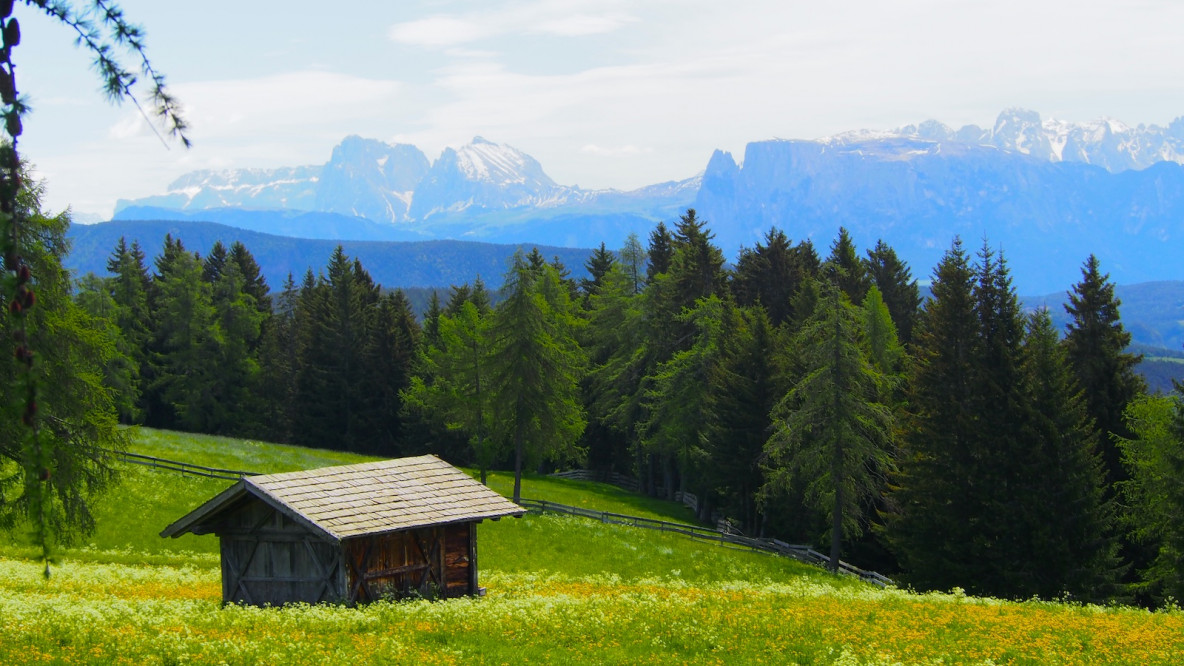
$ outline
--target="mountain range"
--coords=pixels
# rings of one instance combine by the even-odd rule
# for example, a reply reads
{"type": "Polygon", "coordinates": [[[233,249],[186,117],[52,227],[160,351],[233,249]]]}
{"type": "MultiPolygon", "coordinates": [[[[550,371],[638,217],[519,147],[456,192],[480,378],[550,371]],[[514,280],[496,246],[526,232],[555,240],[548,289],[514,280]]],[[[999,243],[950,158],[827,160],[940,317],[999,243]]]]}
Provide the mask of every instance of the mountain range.
{"type": "Polygon", "coordinates": [[[1094,252],[1117,283],[1130,283],[1183,278],[1174,254],[1164,248],[1180,245],[1184,226],[1184,118],[1163,126],[1127,126],[1109,119],[1077,124],[1042,118],[1036,112],[1014,109],[1002,112],[991,129],[969,125],[956,130],[933,120],[888,131],[855,131],[818,140],[772,140],[749,143],[740,162],[721,150],[710,156],[701,175],[631,191],[587,190],[555,183],[536,160],[517,149],[478,137],[466,146],[446,149],[433,163],[417,147],[350,136],[337,146],[326,164],[268,170],[202,171],[183,175],[161,195],[118,203],[115,219],[178,219],[210,221],[274,234],[326,239],[375,240],[461,239],[507,244],[532,243],[568,247],[620,246],[629,232],[645,236],[659,220],[670,224],[689,206],[697,209],[730,259],[744,246],[753,247],[772,226],[783,229],[793,240],[811,239],[823,255],[842,225],[864,249],[883,238],[924,280],[957,234],[972,252],[985,243],[1004,252],[1021,293],[1062,292],[1079,277],[1079,265],[1094,252]]]}

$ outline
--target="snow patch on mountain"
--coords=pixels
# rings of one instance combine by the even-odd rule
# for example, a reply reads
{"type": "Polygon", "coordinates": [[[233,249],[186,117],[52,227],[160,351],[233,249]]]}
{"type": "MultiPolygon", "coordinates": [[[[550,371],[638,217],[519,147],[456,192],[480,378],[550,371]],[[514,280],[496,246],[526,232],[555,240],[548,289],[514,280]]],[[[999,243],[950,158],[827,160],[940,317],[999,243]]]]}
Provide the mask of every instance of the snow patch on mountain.
{"type": "Polygon", "coordinates": [[[1132,127],[1116,119],[1104,117],[1085,122],[1071,122],[1053,118],[1043,118],[1035,111],[1013,108],[1000,113],[994,125],[989,130],[970,124],[957,130],[935,120],[928,120],[916,125],[908,125],[890,130],[855,130],[819,139],[821,143],[838,147],[908,138],[939,143],[957,143],[988,146],[1053,162],[1081,162],[1102,167],[1112,172],[1144,169],[1158,162],[1166,161],[1184,164],[1184,118],[1179,118],[1166,127],[1142,124],[1132,127]]]}

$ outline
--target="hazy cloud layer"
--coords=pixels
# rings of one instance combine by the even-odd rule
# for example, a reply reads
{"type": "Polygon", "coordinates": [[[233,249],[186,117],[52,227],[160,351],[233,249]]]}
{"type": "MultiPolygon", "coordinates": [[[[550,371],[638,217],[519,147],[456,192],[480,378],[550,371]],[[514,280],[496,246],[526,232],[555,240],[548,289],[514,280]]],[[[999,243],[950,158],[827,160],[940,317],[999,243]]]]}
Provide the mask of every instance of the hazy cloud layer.
{"type": "Polygon", "coordinates": [[[695,175],[716,147],[741,155],[746,142],[771,138],[814,138],[856,128],[888,128],[935,118],[950,125],[991,124],[999,110],[1018,105],[1072,121],[1109,115],[1130,123],[1165,123],[1184,113],[1184,61],[1178,57],[1178,26],[1184,24],[1184,3],[938,0],[723,3],[705,0],[367,3],[290,3],[283,14],[221,1],[200,13],[170,3],[122,2],[127,14],[147,24],[150,53],[171,78],[193,124],[194,150],[165,150],[133,111],[105,107],[83,56],[69,55],[68,37],[51,36],[47,27],[27,28],[20,80],[35,102],[25,148],[48,178],[50,203],[109,214],[116,198],[155,194],[185,170],[198,167],[252,167],[323,163],[338,140],[349,134],[416,143],[431,157],[478,134],[532,153],[558,183],[625,188],[695,175]],[[215,44],[199,36],[229,29],[214,20],[221,11],[236,10],[235,35],[215,44]]]}

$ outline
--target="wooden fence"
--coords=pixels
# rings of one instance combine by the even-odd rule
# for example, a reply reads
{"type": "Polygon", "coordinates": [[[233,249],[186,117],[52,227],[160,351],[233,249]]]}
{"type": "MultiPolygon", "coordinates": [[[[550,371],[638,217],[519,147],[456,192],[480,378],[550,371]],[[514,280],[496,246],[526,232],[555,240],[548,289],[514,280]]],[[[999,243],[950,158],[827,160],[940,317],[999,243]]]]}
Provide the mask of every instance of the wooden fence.
{"type": "MultiPolygon", "coordinates": [[[[776,554],[819,566],[829,567],[831,561],[828,557],[808,546],[790,544],[774,539],[751,538],[728,533],[711,528],[614,513],[597,511],[555,503],[549,501],[522,498],[519,504],[531,511],[559,513],[589,518],[605,523],[616,524],[679,534],[700,541],[716,542],[721,545],[748,549],[776,554]]],[[[861,569],[849,563],[840,561],[837,569],[841,573],[854,576],[882,588],[894,584],[892,580],[876,572],[861,569]]]]}
{"type": "MultiPolygon", "coordinates": [[[[631,492],[640,492],[640,482],[635,478],[616,472],[610,472],[582,469],[575,469],[551,474],[551,476],[572,480],[591,481],[610,484],[631,492]]],[[[698,509],[698,498],[694,494],[677,491],[674,495],[674,501],[681,503],[697,513],[698,509]]]]}
{"type": "Polygon", "coordinates": [[[198,476],[236,481],[243,476],[255,476],[259,473],[240,470],[234,470],[209,467],[133,453],[112,451],[113,455],[118,459],[125,462],[170,471],[175,471],[185,475],[198,476]]]}
{"type": "MultiPolygon", "coordinates": [[[[715,542],[721,545],[765,552],[793,558],[807,563],[828,567],[831,559],[808,546],[790,544],[774,539],[753,538],[731,533],[725,530],[580,508],[547,501],[522,498],[519,504],[528,510],[566,514],[593,519],[605,523],[616,524],[679,534],[701,541],[715,542]]],[[[257,472],[209,467],[133,453],[111,451],[117,458],[125,462],[183,474],[236,481],[243,476],[256,476],[257,472]]],[[[892,580],[876,572],[867,571],[840,560],[838,571],[881,587],[895,584],[892,580]]],[[[597,473],[586,470],[576,470],[555,475],[565,478],[583,480],[597,480],[597,473]],[[578,476],[581,472],[588,476],[578,476]]]]}

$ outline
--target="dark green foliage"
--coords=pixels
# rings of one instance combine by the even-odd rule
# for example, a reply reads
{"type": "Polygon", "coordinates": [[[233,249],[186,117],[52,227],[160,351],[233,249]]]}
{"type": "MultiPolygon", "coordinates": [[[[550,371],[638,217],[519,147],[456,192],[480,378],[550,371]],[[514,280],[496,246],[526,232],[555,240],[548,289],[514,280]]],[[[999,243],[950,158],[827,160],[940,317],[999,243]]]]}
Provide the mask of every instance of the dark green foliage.
{"type": "Polygon", "coordinates": [[[29,308],[22,322],[11,316],[0,318],[0,335],[33,352],[28,364],[18,355],[9,355],[0,368],[0,386],[4,387],[3,415],[0,426],[0,529],[32,524],[46,556],[53,541],[67,542],[94,529],[91,502],[113,479],[116,471],[112,451],[126,448],[126,433],[118,427],[114,394],[102,384],[114,365],[125,362],[114,338],[108,336],[111,320],[98,317],[71,300],[71,276],[60,264],[69,247],[64,235],[70,222],[66,213],[50,217],[41,212],[42,186],[27,184],[16,199],[23,225],[18,239],[18,249],[31,275],[25,287],[36,296],[36,307],[29,308]]]}
{"type": "Polygon", "coordinates": [[[167,411],[156,410],[153,416],[157,423],[176,423],[175,427],[198,432],[220,432],[227,422],[225,410],[228,406],[220,402],[215,389],[222,371],[220,364],[224,339],[218,321],[219,312],[214,307],[211,285],[201,279],[202,267],[193,254],[187,253],[179,241],[165,246],[165,253],[157,262],[159,273],[153,282],[157,294],[153,312],[156,324],[153,348],[153,374],[150,389],[157,405],[167,411]]]}
{"type": "MultiPolygon", "coordinates": [[[[675,297],[682,307],[689,308],[699,299],[723,293],[726,283],[726,274],[723,269],[724,259],[721,250],[710,242],[714,236],[707,228],[706,222],[698,218],[694,209],[689,209],[680,218],[673,236],[674,253],[668,271],[674,283],[675,297]]],[[[655,252],[651,248],[651,259],[655,252]]]]}
{"type": "Polygon", "coordinates": [[[606,457],[624,469],[619,471],[635,473],[640,466],[631,456],[641,456],[636,425],[642,414],[642,393],[640,386],[647,369],[647,357],[644,345],[647,319],[643,318],[641,307],[643,297],[635,294],[635,276],[619,267],[613,267],[605,274],[601,289],[589,299],[588,325],[584,329],[584,348],[589,360],[589,369],[584,384],[584,395],[591,429],[601,436],[590,442],[589,458],[592,462],[603,464],[606,457]],[[617,456],[602,450],[602,446],[613,446],[613,442],[620,442],[612,449],[620,452],[617,456]]]}
{"type": "Polygon", "coordinates": [[[963,588],[973,593],[1016,598],[1070,594],[1079,598],[1110,598],[1114,593],[1113,582],[1120,571],[1110,531],[1111,509],[1104,502],[1092,447],[1095,439],[1069,382],[1063,359],[1056,351],[1051,326],[1043,315],[1031,321],[1026,341],[1022,320],[1004,261],[984,247],[972,272],[957,241],[935,272],[934,297],[921,317],[914,346],[918,356],[910,386],[907,449],[893,498],[897,514],[890,517],[887,534],[911,583],[923,589],[963,588]]]}
{"type": "Polygon", "coordinates": [[[444,313],[437,292],[433,291],[430,296],[428,308],[424,315],[422,325],[425,345],[438,345],[440,341],[439,320],[444,313]]]}
{"type": "Polygon", "coordinates": [[[817,274],[817,257],[812,255],[812,249],[804,245],[791,246],[788,238],[781,230],[773,228],[766,233],[764,244],[758,243],[753,250],[742,249],[736,267],[732,287],[733,294],[739,304],[748,306],[759,303],[765,308],[774,326],[782,325],[793,316],[792,298],[804,280],[817,274]]]}
{"type": "Polygon", "coordinates": [[[222,277],[226,264],[228,256],[226,249],[221,241],[216,241],[209,253],[204,260],[202,264],[202,279],[212,284],[216,282],[222,277]]]}
{"type": "Polygon", "coordinates": [[[370,313],[361,359],[363,364],[361,373],[362,397],[357,449],[394,457],[400,455],[402,420],[401,416],[402,400],[400,393],[410,385],[413,360],[420,333],[409,303],[401,291],[397,290],[381,297],[370,313]]]}
{"type": "Polygon", "coordinates": [[[149,300],[151,285],[143,251],[134,242],[130,249],[122,237],[108,260],[108,271],[114,276],[105,283],[114,306],[113,322],[119,330],[127,348],[127,354],[134,368],[130,381],[129,394],[135,394],[135,402],[120,408],[120,419],[127,423],[138,423],[144,414],[142,379],[151,374],[148,350],[153,336],[149,300]]]}
{"type": "Polygon", "coordinates": [[[909,385],[909,411],[905,449],[892,498],[897,514],[889,516],[888,537],[903,568],[912,576],[919,587],[945,589],[971,584],[975,579],[973,548],[981,544],[980,525],[986,520],[974,498],[967,496],[968,483],[978,478],[974,466],[978,441],[976,417],[968,408],[975,394],[975,350],[978,335],[972,291],[974,275],[960,241],[956,240],[934,271],[933,297],[919,319],[915,344],[916,359],[909,385]]]}
{"type": "Polygon", "coordinates": [[[831,253],[827,261],[834,265],[838,270],[834,275],[840,289],[847,295],[849,302],[855,304],[862,303],[871,281],[864,263],[858,256],[853,242],[847,230],[841,227],[838,236],[831,246],[831,253]]]}
{"type": "Polygon", "coordinates": [[[762,524],[755,499],[763,480],[759,462],[772,427],[771,413],[776,402],[785,392],[771,360],[774,355],[777,338],[774,328],[763,308],[730,309],[724,328],[729,334],[726,338],[723,358],[713,387],[715,420],[709,424],[706,448],[708,461],[705,483],[718,507],[748,534],[756,534],[762,524]]]}
{"type": "Polygon", "coordinates": [[[265,439],[281,442],[289,442],[294,440],[293,425],[296,418],[294,401],[301,358],[300,339],[297,321],[298,290],[290,274],[275,302],[275,312],[267,321],[262,338],[259,353],[259,368],[258,395],[261,406],[259,429],[265,439]]]}
{"type": "Polygon", "coordinates": [[[229,258],[237,267],[243,282],[242,290],[253,299],[259,312],[266,315],[272,312],[270,289],[257,261],[248,249],[239,241],[234,241],[231,246],[229,258]]]}
{"type": "Polygon", "coordinates": [[[1102,274],[1096,256],[1090,255],[1082,269],[1082,280],[1074,285],[1065,309],[1071,318],[1064,341],[1078,384],[1084,393],[1089,414],[1102,434],[1101,449],[1108,484],[1115,484],[1128,478],[1114,437],[1129,438],[1131,434],[1124,426],[1122,415],[1128,404],[1147,389],[1135,369],[1142,357],[1125,352],[1132,336],[1124,329],[1119,317],[1120,301],[1114,296],[1114,287],[1107,274],[1102,274]]]}
{"type": "Polygon", "coordinates": [[[455,285],[451,287],[448,303],[444,307],[443,314],[452,317],[459,313],[463,304],[469,301],[471,297],[471,286],[467,283],[462,285],[455,285]]]}
{"type": "Polygon", "coordinates": [[[575,445],[586,424],[577,385],[585,362],[573,336],[575,323],[568,291],[553,268],[545,265],[535,266],[517,253],[504,285],[505,298],[494,312],[490,335],[491,358],[490,379],[491,404],[498,435],[512,447],[515,469],[514,502],[521,498],[521,473],[527,458],[559,460],[577,459],[581,456],[575,445]]]}
{"type": "Polygon", "coordinates": [[[440,423],[449,430],[462,434],[471,445],[484,484],[487,479],[487,474],[498,453],[498,440],[490,435],[493,429],[493,414],[490,408],[489,370],[491,362],[488,333],[489,318],[473,302],[465,301],[454,316],[441,316],[438,322],[440,333],[439,342],[427,345],[421,360],[420,373],[412,378],[402,394],[407,406],[406,411],[440,423]]]}
{"type": "Polygon", "coordinates": [[[357,263],[350,260],[339,245],[330,259],[324,276],[302,292],[299,306],[306,312],[307,320],[301,324],[303,357],[297,383],[296,402],[297,425],[295,443],[322,448],[358,450],[361,445],[361,407],[364,397],[363,379],[365,368],[363,351],[367,337],[367,310],[376,302],[378,295],[368,276],[357,263]]]}
{"type": "Polygon", "coordinates": [[[821,306],[805,323],[795,338],[804,373],[795,385],[772,409],[773,431],[765,447],[769,493],[801,486],[810,509],[828,515],[830,526],[830,560],[832,570],[837,570],[842,538],[863,534],[863,506],[881,490],[886,475],[895,469],[891,454],[894,423],[891,411],[880,402],[880,374],[866,357],[859,311],[848,302],[846,294],[833,284],[823,284],[821,306]]]}
{"type": "Polygon", "coordinates": [[[602,284],[604,276],[617,261],[612,252],[607,250],[605,244],[601,243],[588,260],[585,267],[590,277],[580,280],[580,287],[585,295],[585,299],[597,293],[602,284]]]}
{"type": "Polygon", "coordinates": [[[659,222],[655,229],[650,233],[647,253],[649,261],[646,272],[646,280],[647,284],[653,280],[655,276],[669,272],[674,250],[673,238],[663,222],[659,222]]]}
{"type": "Polygon", "coordinates": [[[1115,535],[1115,505],[1106,498],[1103,467],[1097,452],[1097,433],[1092,424],[1047,310],[1040,310],[1029,316],[1023,356],[1023,369],[1031,417],[1025,428],[1024,438],[1028,443],[1025,453],[1034,471],[1025,477],[1029,487],[1017,489],[1034,497],[1027,505],[1033,513],[1028,524],[1031,558],[1014,564],[1012,573],[1033,595],[1048,599],[1067,595],[1071,598],[1098,601],[1114,600],[1118,593],[1117,583],[1122,572],[1115,535]]]}
{"type": "Polygon", "coordinates": [[[731,308],[717,297],[709,296],[698,301],[692,309],[684,309],[677,321],[690,329],[690,345],[658,364],[646,381],[645,402],[648,417],[637,426],[643,434],[642,447],[646,452],[677,461],[681,492],[705,490],[702,483],[709,463],[711,426],[719,417],[716,406],[716,393],[719,388],[728,338],[735,328],[728,327],[731,308]]]}
{"type": "Polygon", "coordinates": [[[898,258],[894,250],[881,239],[874,248],[868,251],[865,263],[871,283],[879,289],[897,330],[898,337],[901,344],[908,344],[912,339],[912,332],[919,311],[921,300],[917,283],[907,265],[898,258]]]}

